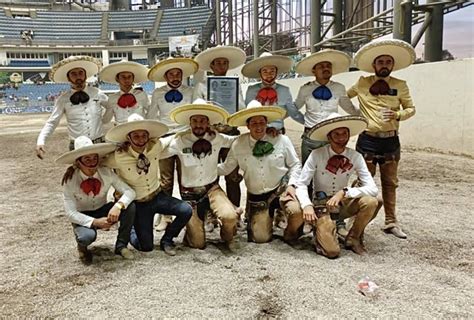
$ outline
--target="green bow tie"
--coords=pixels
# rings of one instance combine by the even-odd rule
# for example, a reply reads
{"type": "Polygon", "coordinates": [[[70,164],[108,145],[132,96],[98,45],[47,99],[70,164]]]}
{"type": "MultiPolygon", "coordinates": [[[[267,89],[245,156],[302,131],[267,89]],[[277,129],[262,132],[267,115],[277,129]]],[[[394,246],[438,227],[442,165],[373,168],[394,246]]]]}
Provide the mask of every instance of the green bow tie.
{"type": "Polygon", "coordinates": [[[273,144],[269,143],[271,142],[263,141],[257,141],[253,149],[253,155],[256,157],[261,157],[268,154],[271,154],[274,150],[273,144]]]}

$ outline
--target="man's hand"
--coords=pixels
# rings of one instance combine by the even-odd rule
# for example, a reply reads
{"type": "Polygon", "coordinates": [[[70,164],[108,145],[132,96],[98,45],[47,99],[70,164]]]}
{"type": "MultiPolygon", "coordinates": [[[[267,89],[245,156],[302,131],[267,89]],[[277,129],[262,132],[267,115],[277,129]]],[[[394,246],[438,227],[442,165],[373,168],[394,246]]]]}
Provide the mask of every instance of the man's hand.
{"type": "Polygon", "coordinates": [[[45,151],[46,153],[44,146],[45,145],[37,145],[35,149],[37,157],[40,159],[43,159],[44,157],[45,151]]]}
{"type": "Polygon", "coordinates": [[[390,109],[386,108],[384,108],[382,112],[382,116],[384,120],[396,120],[397,118],[397,112],[394,111],[390,109]]]}
{"type": "Polygon", "coordinates": [[[280,133],[280,131],[275,128],[271,127],[267,127],[266,131],[266,135],[267,134],[273,137],[277,137],[280,133]]]}
{"type": "Polygon", "coordinates": [[[114,224],[108,222],[108,217],[104,217],[100,218],[97,218],[93,220],[92,227],[94,227],[98,229],[108,230],[114,224]]]}
{"type": "Polygon", "coordinates": [[[341,201],[344,197],[345,194],[343,190],[340,190],[332,197],[327,201],[326,206],[328,207],[329,211],[333,211],[333,210],[337,209],[341,201]]]}
{"type": "Polygon", "coordinates": [[[303,217],[306,222],[311,224],[315,222],[317,219],[314,209],[312,205],[307,205],[303,210],[303,217]]]}
{"type": "Polygon", "coordinates": [[[114,205],[109,211],[107,218],[107,221],[112,224],[116,223],[118,221],[121,211],[118,207],[114,205]]]}

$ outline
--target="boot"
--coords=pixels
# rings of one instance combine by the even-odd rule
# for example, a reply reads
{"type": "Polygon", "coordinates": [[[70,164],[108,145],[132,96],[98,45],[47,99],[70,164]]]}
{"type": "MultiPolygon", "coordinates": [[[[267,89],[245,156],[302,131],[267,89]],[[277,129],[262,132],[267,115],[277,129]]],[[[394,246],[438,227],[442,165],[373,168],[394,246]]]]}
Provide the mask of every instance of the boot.
{"type": "Polygon", "coordinates": [[[362,241],[364,231],[367,225],[372,219],[375,213],[378,203],[376,198],[370,197],[364,197],[359,199],[359,210],[356,215],[354,222],[346,238],[345,243],[345,247],[360,255],[363,255],[367,253],[362,241]]]}
{"type": "Polygon", "coordinates": [[[79,254],[79,258],[82,263],[86,265],[88,265],[92,263],[92,253],[88,250],[86,246],[84,246],[78,245],[77,248],[79,254]]]}
{"type": "Polygon", "coordinates": [[[345,243],[345,248],[351,250],[357,254],[362,255],[366,255],[367,251],[364,246],[362,242],[353,229],[351,229],[346,238],[345,243]]]}

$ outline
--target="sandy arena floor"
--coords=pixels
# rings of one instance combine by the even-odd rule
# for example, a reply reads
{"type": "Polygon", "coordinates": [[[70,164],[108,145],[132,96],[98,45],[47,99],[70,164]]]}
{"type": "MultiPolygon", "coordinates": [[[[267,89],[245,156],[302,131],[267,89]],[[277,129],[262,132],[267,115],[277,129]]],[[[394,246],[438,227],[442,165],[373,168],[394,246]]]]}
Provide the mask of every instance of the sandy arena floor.
{"type": "MultiPolygon", "coordinates": [[[[225,251],[219,241],[218,230],[208,235],[208,247],[203,251],[180,246],[177,257],[170,257],[158,250],[148,253],[135,252],[136,260],[126,261],[113,254],[114,232],[100,232],[93,246],[94,264],[86,267],[78,260],[71,226],[64,216],[60,180],[65,168],[54,164],[53,160],[68,148],[65,128],[59,128],[48,142],[46,160],[41,161],[33,155],[37,134],[48,115],[24,115],[19,116],[0,116],[0,165],[2,176],[0,199],[0,317],[83,318],[129,317],[144,318],[389,318],[474,318],[474,272],[472,186],[474,179],[474,160],[465,157],[404,150],[401,161],[398,214],[409,236],[408,240],[401,240],[383,233],[380,229],[383,223],[383,210],[367,229],[365,239],[369,255],[363,258],[343,249],[338,260],[329,260],[315,254],[311,247],[309,237],[303,238],[301,247],[293,248],[281,241],[282,230],[276,229],[274,242],[259,245],[246,242],[245,232],[238,233],[240,249],[235,254],[225,251]],[[376,296],[366,297],[356,291],[357,281],[367,275],[379,285],[376,296]]],[[[290,135],[299,147],[299,132],[290,130],[290,135]]],[[[160,234],[156,234],[155,243],[159,241],[160,234]]]]}

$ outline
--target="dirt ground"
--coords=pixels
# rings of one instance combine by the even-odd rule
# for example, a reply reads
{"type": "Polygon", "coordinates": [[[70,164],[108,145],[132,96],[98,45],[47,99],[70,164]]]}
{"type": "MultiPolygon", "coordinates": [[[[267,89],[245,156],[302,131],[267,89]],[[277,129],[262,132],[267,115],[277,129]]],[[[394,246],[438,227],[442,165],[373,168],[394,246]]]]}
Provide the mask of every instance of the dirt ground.
{"type": "MultiPolygon", "coordinates": [[[[208,235],[208,245],[204,251],[178,246],[178,256],[170,257],[158,250],[148,253],[135,252],[136,260],[126,261],[113,253],[115,231],[99,232],[98,239],[93,245],[94,263],[86,267],[78,261],[72,229],[64,214],[60,181],[65,168],[52,161],[67,149],[67,138],[64,128],[59,128],[48,142],[46,160],[41,161],[33,155],[37,134],[47,115],[24,115],[19,116],[0,116],[0,167],[2,178],[0,200],[0,317],[83,318],[129,317],[146,318],[427,318],[474,318],[474,282],[474,230],[472,200],[472,183],[474,179],[474,159],[459,156],[404,150],[399,172],[400,181],[398,207],[398,214],[408,235],[408,240],[401,240],[383,233],[380,229],[383,223],[383,210],[367,229],[365,239],[369,255],[363,258],[343,249],[340,258],[332,260],[319,256],[311,249],[310,238],[305,236],[297,248],[290,247],[281,240],[282,230],[276,228],[274,241],[267,244],[248,243],[244,231],[238,234],[239,251],[233,253],[226,251],[219,242],[218,230],[208,235]],[[356,291],[357,282],[364,276],[370,277],[380,287],[374,296],[364,296],[356,291]]],[[[289,131],[294,142],[299,147],[298,131],[289,131]]],[[[161,235],[157,233],[155,239],[157,245],[161,235]]]]}

